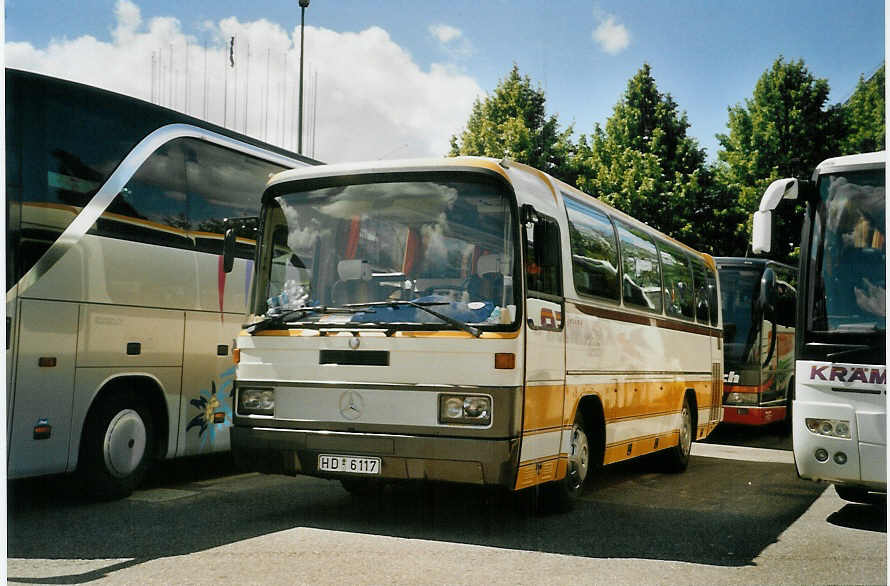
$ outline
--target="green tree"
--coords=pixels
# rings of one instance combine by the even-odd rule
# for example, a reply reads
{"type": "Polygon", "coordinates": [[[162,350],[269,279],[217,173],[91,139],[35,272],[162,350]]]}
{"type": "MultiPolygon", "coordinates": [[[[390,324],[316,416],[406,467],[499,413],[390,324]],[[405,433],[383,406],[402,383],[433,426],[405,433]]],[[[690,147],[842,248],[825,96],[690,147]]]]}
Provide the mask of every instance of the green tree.
{"type": "Polygon", "coordinates": [[[659,92],[649,65],[645,64],[629,81],[626,89],[603,128],[597,123],[592,134],[579,139],[574,165],[579,173],[577,184],[584,191],[670,235],[696,247],[708,249],[704,226],[699,222],[707,220],[702,206],[707,186],[711,183],[709,171],[704,165],[705,155],[695,139],[687,135],[689,125],[685,112],[681,112],[671,95],[659,92]]]}
{"type": "Polygon", "coordinates": [[[852,154],[883,150],[885,146],[885,95],[884,64],[866,80],[862,75],[853,94],[842,106],[842,113],[844,121],[845,133],[842,142],[841,154],[852,154]]]}
{"type": "MultiPolygon", "coordinates": [[[[841,131],[839,108],[825,108],[829,92],[829,82],[811,75],[802,60],[787,62],[781,56],[758,79],[752,97],[741,104],[729,107],[728,134],[716,135],[723,150],[718,151],[716,178],[720,189],[729,194],[735,194],[737,210],[729,215],[738,221],[727,229],[732,243],[747,242],[750,228],[750,216],[758,207],[762,194],[771,181],[786,176],[808,177],[815,165],[828,156],[838,154],[841,131]]],[[[786,261],[792,258],[799,243],[803,214],[801,204],[797,204],[793,210],[788,206],[781,207],[775,217],[776,246],[772,256],[786,261]]]]}
{"type": "Polygon", "coordinates": [[[496,157],[508,157],[513,160],[533,166],[566,181],[574,181],[574,175],[567,164],[573,151],[573,145],[571,141],[572,127],[560,132],[557,115],[547,116],[545,110],[546,97],[541,87],[533,88],[529,76],[521,76],[516,64],[505,79],[501,80],[491,96],[476,100],[465,128],[461,134],[452,136],[449,156],[466,155],[496,157]]]}

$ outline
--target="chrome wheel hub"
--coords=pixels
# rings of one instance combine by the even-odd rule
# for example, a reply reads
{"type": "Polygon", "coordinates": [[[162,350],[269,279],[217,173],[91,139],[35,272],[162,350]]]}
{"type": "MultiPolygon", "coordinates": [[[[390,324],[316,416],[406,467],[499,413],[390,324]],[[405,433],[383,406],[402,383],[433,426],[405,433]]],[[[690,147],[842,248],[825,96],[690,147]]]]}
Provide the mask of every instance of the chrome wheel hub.
{"type": "Polygon", "coordinates": [[[577,424],[572,427],[568,459],[568,468],[569,484],[572,489],[576,489],[582,485],[587,475],[589,464],[589,448],[586,435],[577,424]]]}
{"type": "Polygon", "coordinates": [[[106,431],[103,446],[103,454],[106,468],[111,475],[117,478],[126,477],[138,468],[144,457],[147,440],[147,432],[144,422],[138,412],[132,409],[125,409],[117,413],[110,422],[106,431]]]}
{"type": "Polygon", "coordinates": [[[681,414],[682,422],[681,420],[680,435],[680,447],[683,455],[687,455],[690,453],[692,432],[691,427],[691,421],[690,412],[688,406],[684,404],[681,414]]]}

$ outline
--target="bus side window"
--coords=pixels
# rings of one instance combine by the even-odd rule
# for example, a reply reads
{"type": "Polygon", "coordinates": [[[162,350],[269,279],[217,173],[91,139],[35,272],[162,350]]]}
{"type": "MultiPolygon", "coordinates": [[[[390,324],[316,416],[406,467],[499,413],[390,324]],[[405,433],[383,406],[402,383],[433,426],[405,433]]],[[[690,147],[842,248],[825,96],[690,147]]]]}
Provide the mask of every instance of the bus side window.
{"type": "Polygon", "coordinates": [[[562,296],[560,262],[560,241],[558,225],[554,219],[539,214],[532,230],[528,230],[528,223],[524,231],[526,236],[526,277],[529,296],[534,296],[534,292],[556,296],[562,296]]]}
{"type": "MultiPolygon", "coordinates": [[[[197,251],[222,254],[223,237],[227,227],[224,223],[225,218],[241,218],[257,216],[260,204],[259,200],[269,176],[285,168],[256,158],[196,139],[183,139],[188,193],[189,223],[197,251]]],[[[236,235],[243,240],[236,245],[235,257],[250,259],[254,257],[256,234],[255,223],[238,223],[233,226],[236,230],[236,235]]]]}
{"type": "Polygon", "coordinates": [[[181,140],[174,140],[163,145],[150,155],[98,219],[90,232],[108,237],[170,247],[192,249],[192,243],[187,234],[189,223],[187,215],[185,171],[181,140]]]}
{"type": "Polygon", "coordinates": [[[692,261],[694,295],[695,313],[696,319],[699,323],[708,324],[710,317],[710,302],[709,289],[707,279],[707,270],[703,262],[697,258],[693,258],[692,261]]]}
{"type": "Polygon", "coordinates": [[[625,305],[632,306],[659,313],[662,311],[662,301],[661,270],[656,247],[651,237],[644,232],[617,221],[622,256],[623,274],[622,292],[625,305]]]}
{"type": "Polygon", "coordinates": [[[717,285],[717,275],[714,269],[709,268],[707,272],[707,283],[709,306],[711,308],[710,315],[710,324],[713,326],[717,326],[720,322],[720,309],[717,285]]]}
{"type": "Polygon", "coordinates": [[[678,248],[659,241],[658,247],[660,251],[664,277],[664,301],[667,315],[692,319],[694,315],[694,308],[692,278],[692,274],[686,254],[678,248]]]}
{"type": "Polygon", "coordinates": [[[595,209],[569,197],[564,194],[563,199],[567,208],[572,256],[573,281],[577,292],[582,295],[605,298],[617,302],[621,298],[618,277],[618,249],[614,229],[609,217],[595,209]]]}

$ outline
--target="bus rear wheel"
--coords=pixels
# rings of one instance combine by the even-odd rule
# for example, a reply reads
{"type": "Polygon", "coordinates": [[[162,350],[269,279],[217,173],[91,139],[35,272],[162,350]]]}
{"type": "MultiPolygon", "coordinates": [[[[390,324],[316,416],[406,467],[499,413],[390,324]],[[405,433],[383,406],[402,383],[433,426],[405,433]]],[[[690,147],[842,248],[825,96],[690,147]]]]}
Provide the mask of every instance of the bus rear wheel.
{"type": "Polygon", "coordinates": [[[681,419],[679,431],[679,439],[678,444],[662,452],[662,461],[667,471],[676,473],[685,471],[688,466],[691,450],[691,446],[694,435],[694,423],[691,406],[688,396],[685,396],[681,410],[681,419]]]}
{"type": "Polygon", "coordinates": [[[96,407],[87,420],[81,446],[78,470],[83,488],[87,494],[98,499],[111,500],[129,496],[142,480],[147,470],[155,443],[154,431],[151,413],[145,404],[131,397],[118,395],[111,398],[96,407]]]}

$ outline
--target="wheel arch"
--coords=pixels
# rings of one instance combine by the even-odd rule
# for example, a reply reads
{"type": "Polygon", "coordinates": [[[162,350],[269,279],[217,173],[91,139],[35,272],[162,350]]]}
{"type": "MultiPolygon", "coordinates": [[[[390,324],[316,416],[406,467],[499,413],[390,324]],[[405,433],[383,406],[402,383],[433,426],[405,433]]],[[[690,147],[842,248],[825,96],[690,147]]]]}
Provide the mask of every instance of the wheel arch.
{"type": "Polygon", "coordinates": [[[152,422],[156,429],[155,435],[156,439],[154,450],[150,457],[160,459],[167,454],[170,425],[163,384],[153,375],[146,373],[128,373],[113,375],[104,380],[93,396],[79,428],[79,433],[71,439],[77,439],[77,444],[72,443],[70,452],[71,470],[76,469],[80,459],[80,452],[90,419],[95,417],[100,405],[117,396],[129,396],[132,400],[142,402],[151,412],[152,422]]]}
{"type": "MultiPolygon", "coordinates": [[[[692,443],[696,441],[699,435],[698,428],[699,413],[698,412],[698,403],[696,393],[693,388],[687,388],[684,393],[684,399],[689,399],[690,409],[690,413],[692,418],[691,429],[691,436],[692,443]]],[[[680,407],[682,411],[682,401],[680,407]]]]}
{"type": "Polygon", "coordinates": [[[580,414],[583,424],[588,436],[588,444],[592,446],[595,441],[596,450],[594,454],[591,446],[591,463],[599,467],[603,466],[606,440],[605,420],[603,407],[601,399],[598,395],[592,394],[584,396],[580,399],[576,408],[576,417],[580,414]]]}

